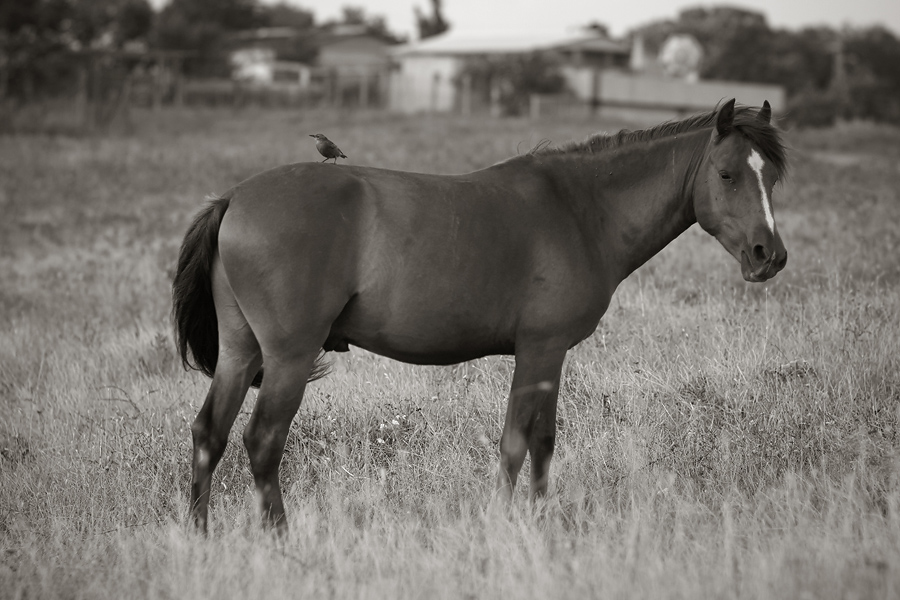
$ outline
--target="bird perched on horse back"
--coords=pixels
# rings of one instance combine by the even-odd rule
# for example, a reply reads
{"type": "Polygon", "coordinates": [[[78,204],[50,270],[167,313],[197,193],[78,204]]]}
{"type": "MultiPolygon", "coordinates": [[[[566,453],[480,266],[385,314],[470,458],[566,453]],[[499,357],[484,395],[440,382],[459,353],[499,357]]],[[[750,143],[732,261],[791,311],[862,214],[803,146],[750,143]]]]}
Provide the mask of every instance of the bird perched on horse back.
{"type": "Polygon", "coordinates": [[[316,147],[319,153],[326,158],[321,162],[325,162],[330,159],[334,159],[334,164],[336,164],[337,158],[347,158],[347,156],[331,141],[323,134],[310,134],[310,137],[316,138],[316,147]]]}

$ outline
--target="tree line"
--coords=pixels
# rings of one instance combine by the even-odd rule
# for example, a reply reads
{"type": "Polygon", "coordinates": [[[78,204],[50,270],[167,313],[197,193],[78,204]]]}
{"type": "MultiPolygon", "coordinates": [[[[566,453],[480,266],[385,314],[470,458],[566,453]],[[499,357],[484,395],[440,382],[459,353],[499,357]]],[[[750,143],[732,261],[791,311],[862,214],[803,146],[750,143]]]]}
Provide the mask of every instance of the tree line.
{"type": "Polygon", "coordinates": [[[312,12],[284,3],[270,5],[254,0],[172,0],[155,12],[148,0],[29,0],[0,3],[0,94],[17,98],[59,93],[72,84],[71,59],[73,54],[101,51],[111,53],[132,49],[176,51],[184,55],[183,69],[188,76],[206,77],[227,75],[229,67],[227,57],[228,46],[238,32],[265,27],[289,27],[299,31],[293,43],[282,50],[282,60],[312,61],[317,54],[314,35],[338,23],[362,26],[366,32],[393,42],[401,41],[389,31],[382,17],[367,15],[363,8],[345,7],[342,20],[317,24],[312,12]]]}
{"type": "MultiPolygon", "coordinates": [[[[260,27],[290,27],[300,32],[291,46],[282,49],[280,59],[309,62],[315,60],[318,35],[337,24],[355,25],[389,42],[400,42],[404,39],[390,31],[382,18],[357,7],[346,7],[338,21],[317,23],[312,12],[287,4],[263,4],[257,0],[172,0],[156,12],[147,0],[32,0],[0,3],[0,97],[19,99],[63,93],[71,83],[71,54],[88,50],[124,50],[136,44],[144,48],[184,52],[184,69],[189,76],[227,75],[226,49],[237,32],[260,27]]],[[[729,7],[685,9],[676,19],[651,22],[630,32],[627,36],[641,35],[649,52],[654,52],[674,33],[694,35],[704,49],[700,78],[781,84],[787,90],[790,114],[797,121],[810,124],[827,124],[838,118],[863,118],[900,124],[900,39],[885,27],[847,28],[812,27],[795,30],[772,28],[761,13],[729,7]]],[[[441,0],[430,0],[430,12],[414,7],[420,38],[442,33],[452,25],[443,17],[441,0]]],[[[530,60],[543,71],[531,74],[527,59],[518,67],[524,87],[535,81],[543,88],[554,79],[552,60],[530,60]]],[[[606,28],[594,21],[588,26],[601,32],[606,28]]]]}

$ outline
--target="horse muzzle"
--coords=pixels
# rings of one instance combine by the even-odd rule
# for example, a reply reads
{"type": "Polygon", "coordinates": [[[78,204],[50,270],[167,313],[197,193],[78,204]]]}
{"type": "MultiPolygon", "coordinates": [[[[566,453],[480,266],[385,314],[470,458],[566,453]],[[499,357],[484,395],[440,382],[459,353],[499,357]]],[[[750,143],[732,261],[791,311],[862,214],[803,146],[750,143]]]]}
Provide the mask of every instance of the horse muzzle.
{"type": "Polygon", "coordinates": [[[770,253],[760,246],[756,246],[750,254],[745,251],[741,251],[741,269],[744,279],[749,282],[762,282],[772,278],[780,271],[784,268],[787,262],[787,251],[783,249],[770,253]]]}

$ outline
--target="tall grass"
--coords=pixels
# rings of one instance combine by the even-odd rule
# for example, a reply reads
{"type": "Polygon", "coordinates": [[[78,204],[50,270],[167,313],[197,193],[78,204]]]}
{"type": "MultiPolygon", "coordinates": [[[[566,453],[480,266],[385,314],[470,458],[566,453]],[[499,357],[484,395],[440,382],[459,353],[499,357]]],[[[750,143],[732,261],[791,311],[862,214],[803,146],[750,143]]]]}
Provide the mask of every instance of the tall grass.
{"type": "MultiPolygon", "coordinates": [[[[187,111],[140,116],[133,135],[90,139],[31,135],[0,138],[0,554],[0,596],[13,598],[244,597],[589,597],[894,598],[900,589],[900,438],[900,268],[896,259],[900,233],[900,131],[863,128],[789,133],[793,175],[775,195],[776,218],[790,254],[787,270],[763,286],[743,283],[736,263],[708,236],[695,227],[621,285],[596,334],[569,353],[560,396],[559,437],[549,497],[532,508],[520,488],[509,515],[489,509],[500,430],[513,361],[495,356],[447,368],[407,366],[356,350],[336,357],[333,376],[312,384],[290,435],[282,471],[291,534],[280,543],[259,530],[246,456],[236,433],[215,476],[209,539],[197,537],[186,522],[191,422],[205,394],[209,380],[179,368],[170,333],[169,285],[180,237],[206,193],[220,192],[257,171],[286,162],[318,159],[308,133],[325,132],[350,155],[352,163],[433,172],[463,172],[484,166],[547,140],[566,141],[615,124],[403,118],[367,115],[187,111]]],[[[240,432],[256,399],[251,391],[233,431],[240,432]]]]}

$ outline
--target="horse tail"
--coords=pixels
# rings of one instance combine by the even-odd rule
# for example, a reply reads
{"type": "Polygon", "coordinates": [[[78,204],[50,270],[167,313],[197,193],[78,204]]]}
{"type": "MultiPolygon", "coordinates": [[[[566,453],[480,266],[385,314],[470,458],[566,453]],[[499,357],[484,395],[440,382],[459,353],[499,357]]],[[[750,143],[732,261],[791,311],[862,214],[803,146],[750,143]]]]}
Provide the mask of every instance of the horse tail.
{"type": "MultiPolygon", "coordinates": [[[[177,348],[184,368],[198,370],[211,378],[214,374],[218,356],[218,323],[212,291],[212,271],[217,249],[220,225],[230,202],[230,196],[213,198],[196,216],[186,233],[180,249],[176,270],[172,285],[173,315],[177,348]]],[[[324,350],[316,359],[308,381],[325,377],[330,371],[330,366],[324,359],[324,350]]],[[[263,369],[256,374],[251,385],[258,388],[262,381],[263,369]]]]}
{"type": "Polygon", "coordinates": [[[218,355],[218,323],[213,299],[212,284],[212,269],[217,250],[218,234],[222,219],[229,205],[230,197],[212,199],[196,216],[187,231],[181,246],[172,287],[173,309],[176,343],[183,364],[186,369],[197,369],[211,378],[214,373],[218,355]]]}

